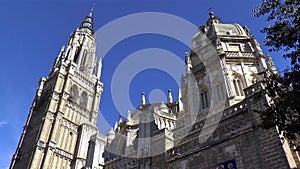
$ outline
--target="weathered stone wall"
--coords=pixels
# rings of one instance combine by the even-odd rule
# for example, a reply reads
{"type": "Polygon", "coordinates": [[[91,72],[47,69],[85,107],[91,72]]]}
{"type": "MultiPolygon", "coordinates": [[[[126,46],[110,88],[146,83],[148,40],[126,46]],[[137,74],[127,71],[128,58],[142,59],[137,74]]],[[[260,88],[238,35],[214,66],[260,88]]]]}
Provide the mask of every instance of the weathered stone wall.
{"type": "Polygon", "coordinates": [[[167,164],[167,168],[173,169],[177,168],[196,169],[209,169],[225,163],[234,159],[235,164],[238,169],[266,168],[271,169],[286,169],[290,168],[277,131],[275,128],[266,130],[259,127],[260,120],[258,114],[253,111],[263,109],[266,102],[266,98],[262,97],[258,100],[253,99],[252,95],[258,90],[259,86],[257,85],[251,88],[251,92],[245,91],[248,97],[243,101],[235,105],[230,107],[224,111],[220,122],[217,128],[205,143],[200,143],[199,138],[201,138],[200,133],[203,129],[198,127],[203,126],[204,120],[195,123],[189,135],[177,146],[169,150],[166,155],[167,164]]]}
{"type": "MultiPolygon", "coordinates": [[[[205,125],[206,119],[200,116],[198,121],[191,126],[186,128],[191,130],[182,140],[176,142],[176,145],[165,153],[159,154],[147,159],[133,159],[122,157],[109,162],[106,168],[147,168],[162,169],[166,168],[173,169],[214,169],[218,166],[222,165],[227,169],[231,168],[240,169],[251,169],[255,168],[264,169],[286,169],[290,168],[288,160],[277,131],[275,127],[267,130],[259,127],[260,121],[260,117],[255,110],[263,110],[267,101],[266,97],[262,96],[257,99],[256,95],[261,93],[262,86],[259,82],[245,90],[246,99],[239,103],[229,107],[222,112],[222,116],[219,122],[216,119],[218,114],[211,116],[210,121],[217,121],[211,125],[205,125]],[[218,127],[213,131],[214,124],[218,127]],[[212,134],[208,137],[205,136],[211,132],[212,134]],[[209,131],[206,133],[200,133],[203,131],[209,131]],[[149,160],[152,162],[148,165],[149,160]],[[127,165],[129,164],[136,164],[134,165],[127,165]],[[209,138],[206,140],[202,139],[209,138]]],[[[181,135],[174,131],[174,136],[181,135]]],[[[184,131],[182,127],[178,132],[184,131]]]]}

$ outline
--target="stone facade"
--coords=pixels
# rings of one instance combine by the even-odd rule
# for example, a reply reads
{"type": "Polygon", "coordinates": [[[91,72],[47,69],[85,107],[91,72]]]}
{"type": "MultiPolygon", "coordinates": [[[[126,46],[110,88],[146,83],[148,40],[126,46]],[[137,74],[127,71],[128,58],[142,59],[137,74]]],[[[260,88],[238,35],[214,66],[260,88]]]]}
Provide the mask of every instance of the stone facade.
{"type": "Polygon", "coordinates": [[[96,124],[103,85],[100,81],[102,62],[95,57],[96,44],[93,27],[92,10],[71,36],[67,48],[63,47],[56,59],[49,74],[46,78],[42,78],[30,111],[18,146],[10,167],[15,169],[62,168],[78,169],[87,168],[99,169],[104,168],[109,169],[122,168],[158,169],[167,168],[210,169],[215,168],[236,169],[269,168],[283,169],[300,167],[299,154],[292,149],[277,132],[276,128],[266,130],[259,127],[260,121],[259,115],[254,111],[263,109],[268,102],[268,97],[260,94],[264,87],[259,81],[263,78],[259,73],[269,70],[276,71],[271,59],[263,54],[261,49],[254,36],[249,33],[248,27],[242,27],[238,24],[223,24],[220,19],[211,13],[206,25],[200,26],[199,31],[192,39],[192,51],[186,51],[186,74],[182,76],[181,86],[178,92],[178,101],[173,101],[172,93],[168,90],[168,100],[164,103],[157,103],[147,104],[143,92],[140,106],[133,112],[128,112],[126,118],[120,117],[114,128],[105,135],[100,134],[96,124]]]}
{"type": "Polygon", "coordinates": [[[178,96],[179,100],[173,102],[172,95],[169,90],[167,103],[146,104],[143,93],[141,105],[134,112],[130,113],[130,119],[118,123],[116,128],[110,132],[114,139],[106,147],[105,157],[106,161],[105,168],[109,169],[122,168],[139,168],[143,169],[152,168],[159,169],[164,168],[175,169],[179,168],[196,169],[208,169],[223,168],[227,169],[278,168],[286,169],[299,167],[299,155],[292,150],[286,143],[282,144],[282,139],[275,128],[267,130],[260,128],[260,117],[254,110],[263,110],[268,102],[268,97],[262,94],[264,86],[259,81],[263,79],[261,74],[267,70],[277,71],[270,57],[263,55],[262,51],[254,36],[249,31],[247,27],[243,27],[238,24],[223,24],[220,19],[211,13],[206,26],[199,26],[199,32],[192,38],[192,51],[186,51],[186,74],[182,76],[181,85],[178,96]],[[135,128],[130,125],[130,121],[135,121],[135,128]],[[117,150],[110,148],[118,145],[117,150]],[[132,134],[133,129],[136,134],[132,134]]]}
{"type": "Polygon", "coordinates": [[[99,154],[106,143],[106,138],[103,140],[96,125],[99,108],[100,99],[103,88],[103,84],[100,82],[101,60],[97,62],[97,57],[95,56],[96,44],[93,27],[93,22],[92,13],[91,11],[76,31],[71,36],[66,48],[62,48],[53,65],[49,75],[45,78],[41,78],[39,86],[20,140],[15,154],[14,154],[10,168],[28,169],[47,168],[62,168],[66,169],[71,168],[75,169],[87,166],[97,166],[103,157],[99,154]],[[92,146],[96,151],[88,150],[92,146]],[[92,156],[94,156],[90,159],[86,159],[92,156]]]}

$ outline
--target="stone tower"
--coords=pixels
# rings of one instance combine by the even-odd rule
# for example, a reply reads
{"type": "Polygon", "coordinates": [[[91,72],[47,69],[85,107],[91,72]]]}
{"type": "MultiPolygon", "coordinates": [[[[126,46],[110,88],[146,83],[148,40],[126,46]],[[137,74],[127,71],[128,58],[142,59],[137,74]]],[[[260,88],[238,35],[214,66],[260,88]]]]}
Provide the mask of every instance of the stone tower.
{"type": "Polygon", "coordinates": [[[98,129],[96,126],[99,106],[103,85],[100,81],[101,67],[101,60],[97,60],[95,53],[96,49],[96,42],[94,34],[93,24],[92,9],[74,33],[72,33],[66,48],[63,46],[53,65],[49,75],[41,78],[40,82],[21,137],[15,154],[14,154],[10,168],[17,169],[58,168],[69,169],[81,168],[87,166],[92,166],[96,162],[98,167],[100,158],[99,154],[101,149],[100,140],[106,141],[98,133],[98,129]]]}
{"type": "Polygon", "coordinates": [[[254,36],[250,34],[247,27],[243,27],[238,24],[223,24],[220,18],[214,15],[212,11],[205,27],[203,24],[199,28],[199,32],[193,37],[192,44],[192,52],[186,52],[186,81],[188,85],[192,75],[198,88],[199,112],[204,112],[209,109],[210,105],[215,106],[216,103],[223,100],[226,108],[227,107],[231,106],[245,99],[244,89],[252,85],[263,78],[258,73],[263,72],[268,68],[265,61],[266,56],[264,56],[261,49],[254,36]]]}
{"type": "MultiPolygon", "coordinates": [[[[216,115],[216,120],[221,118],[224,110],[245,100],[246,96],[244,90],[262,79],[260,73],[268,69],[263,53],[254,36],[251,34],[246,26],[243,27],[236,23],[222,23],[220,18],[216,16],[210,11],[206,25],[199,26],[199,30],[194,36],[192,40],[192,50],[185,53],[186,73],[182,78],[182,84],[181,88],[184,111],[178,113],[176,125],[177,131],[174,138],[181,139],[186,131],[190,129],[190,125],[201,119],[211,116],[216,115]]],[[[217,126],[217,120],[210,125],[217,126]]]]}

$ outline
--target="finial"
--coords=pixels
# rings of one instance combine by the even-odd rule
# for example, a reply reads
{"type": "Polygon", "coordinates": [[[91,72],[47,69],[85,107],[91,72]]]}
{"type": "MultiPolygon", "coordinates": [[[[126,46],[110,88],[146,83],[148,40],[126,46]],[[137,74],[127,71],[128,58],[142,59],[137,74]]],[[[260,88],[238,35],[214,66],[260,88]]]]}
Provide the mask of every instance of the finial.
{"type": "Polygon", "coordinates": [[[63,45],[61,49],[62,53],[65,49],[65,46],[63,45]]]}
{"type": "Polygon", "coordinates": [[[219,17],[215,16],[214,17],[214,12],[210,11],[209,14],[210,16],[207,22],[207,26],[211,26],[213,24],[217,24],[221,23],[221,19],[219,17]]]}
{"type": "Polygon", "coordinates": [[[144,105],[146,104],[145,94],[146,93],[142,92],[141,104],[144,105]]]}
{"type": "Polygon", "coordinates": [[[122,124],[123,120],[122,116],[120,114],[119,117],[118,123],[119,125],[122,124]]]}
{"type": "Polygon", "coordinates": [[[128,110],[127,115],[127,121],[131,121],[131,112],[132,111],[128,110]]]}
{"type": "Polygon", "coordinates": [[[117,130],[118,128],[118,122],[116,121],[114,126],[114,130],[117,130]]]}
{"type": "Polygon", "coordinates": [[[212,11],[210,11],[209,14],[212,19],[214,16],[214,12],[212,11]]]}
{"type": "Polygon", "coordinates": [[[191,71],[192,65],[189,52],[186,50],[185,58],[186,66],[186,73],[190,73],[191,71]]]}
{"type": "Polygon", "coordinates": [[[101,75],[102,67],[102,59],[103,58],[99,57],[97,68],[97,74],[96,74],[99,79],[100,79],[101,75]]]}
{"type": "Polygon", "coordinates": [[[172,103],[173,101],[171,90],[172,89],[168,89],[168,103],[172,103]]]}
{"type": "Polygon", "coordinates": [[[181,89],[179,87],[178,92],[178,111],[182,111],[183,109],[182,95],[181,89]]]}
{"type": "Polygon", "coordinates": [[[90,10],[89,15],[91,18],[92,16],[92,14],[94,10],[96,4],[94,2],[93,5],[90,10]]]}
{"type": "Polygon", "coordinates": [[[188,50],[186,50],[185,53],[186,57],[189,53],[188,50]]]}
{"type": "Polygon", "coordinates": [[[178,90],[178,100],[181,99],[182,95],[180,87],[178,90]]]}

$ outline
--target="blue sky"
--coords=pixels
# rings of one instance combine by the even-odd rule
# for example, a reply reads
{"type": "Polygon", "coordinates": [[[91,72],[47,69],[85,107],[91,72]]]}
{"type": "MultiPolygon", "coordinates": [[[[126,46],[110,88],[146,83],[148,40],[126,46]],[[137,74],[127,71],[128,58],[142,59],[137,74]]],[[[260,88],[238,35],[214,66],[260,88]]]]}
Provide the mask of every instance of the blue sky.
{"type": "MultiPolygon", "coordinates": [[[[4,169],[8,167],[10,163],[11,157],[15,150],[17,145],[37,88],[40,77],[45,76],[49,73],[50,68],[62,45],[66,44],[70,35],[76,28],[87,14],[94,2],[90,1],[80,1],[76,0],[61,1],[49,0],[43,1],[25,0],[19,2],[15,0],[2,0],[0,3],[0,20],[1,24],[0,29],[1,34],[0,49],[1,53],[0,72],[0,85],[1,91],[0,104],[1,108],[0,115],[0,169],[4,169]]],[[[114,20],[123,16],[140,12],[160,12],[172,14],[187,20],[197,26],[204,24],[208,18],[208,14],[210,7],[214,11],[215,15],[220,17],[223,23],[238,23],[243,26],[246,25],[255,36],[262,47],[265,54],[268,49],[262,45],[265,36],[259,32],[261,28],[268,25],[263,18],[253,18],[251,11],[261,0],[250,0],[246,1],[234,0],[195,0],[189,1],[177,0],[169,1],[165,0],[161,1],[156,0],[142,1],[135,0],[125,1],[114,0],[110,1],[106,1],[97,1],[94,13],[94,26],[96,30],[114,20]]],[[[139,50],[147,48],[159,48],[170,51],[182,59],[184,59],[184,52],[188,47],[174,39],[158,35],[138,35],[127,39],[119,43],[108,52],[103,61],[102,79],[101,80],[104,84],[104,90],[100,106],[101,111],[106,121],[111,124],[117,119],[119,115],[112,101],[110,85],[113,73],[122,60],[132,53],[139,50]]],[[[160,89],[165,92],[170,88],[174,93],[173,97],[177,100],[177,91],[178,87],[174,79],[168,74],[158,70],[148,70],[141,72],[133,79],[129,89],[130,100],[135,106],[139,104],[141,92],[144,91],[148,94],[153,90],[160,89]]],[[[287,66],[288,62],[282,59],[279,54],[271,53],[280,72],[287,66]]],[[[103,131],[108,129],[99,129],[103,131]]]]}

